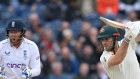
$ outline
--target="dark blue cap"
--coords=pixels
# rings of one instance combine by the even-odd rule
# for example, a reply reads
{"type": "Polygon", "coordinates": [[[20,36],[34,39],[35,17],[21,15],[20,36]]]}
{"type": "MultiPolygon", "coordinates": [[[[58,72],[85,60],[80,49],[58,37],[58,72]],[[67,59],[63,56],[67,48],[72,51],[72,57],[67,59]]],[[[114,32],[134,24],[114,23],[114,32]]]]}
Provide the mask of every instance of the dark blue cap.
{"type": "Polygon", "coordinates": [[[7,32],[9,30],[25,30],[25,25],[23,21],[21,20],[13,20],[9,22],[7,28],[6,27],[7,32]]]}

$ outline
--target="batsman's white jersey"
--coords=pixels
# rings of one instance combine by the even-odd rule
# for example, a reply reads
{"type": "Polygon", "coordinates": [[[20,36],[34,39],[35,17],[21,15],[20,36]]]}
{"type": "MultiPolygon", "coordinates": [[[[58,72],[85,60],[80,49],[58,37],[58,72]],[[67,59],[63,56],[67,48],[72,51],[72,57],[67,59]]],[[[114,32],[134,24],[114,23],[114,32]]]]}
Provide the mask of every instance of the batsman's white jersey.
{"type": "Polygon", "coordinates": [[[10,43],[9,39],[6,39],[0,42],[0,65],[4,64],[6,73],[6,79],[22,79],[22,70],[20,69],[21,65],[23,65],[27,67],[31,67],[32,77],[39,75],[41,71],[40,64],[40,56],[39,51],[37,45],[33,42],[25,38],[23,38],[23,41],[21,45],[19,46],[21,47],[16,48],[10,44],[10,43]]]}
{"type": "MultiPolygon", "coordinates": [[[[118,65],[112,67],[108,67],[108,63],[107,65],[109,59],[111,55],[112,55],[114,54],[110,51],[111,52],[104,51],[101,57],[100,58],[101,63],[102,63],[104,68],[108,75],[109,75],[110,79],[140,79],[140,70],[139,65],[135,52],[136,45],[137,45],[134,39],[130,42],[130,43],[128,48],[126,56],[122,62],[123,63],[121,63],[118,65]]],[[[119,41],[119,45],[121,45],[122,41],[119,41]]]]}

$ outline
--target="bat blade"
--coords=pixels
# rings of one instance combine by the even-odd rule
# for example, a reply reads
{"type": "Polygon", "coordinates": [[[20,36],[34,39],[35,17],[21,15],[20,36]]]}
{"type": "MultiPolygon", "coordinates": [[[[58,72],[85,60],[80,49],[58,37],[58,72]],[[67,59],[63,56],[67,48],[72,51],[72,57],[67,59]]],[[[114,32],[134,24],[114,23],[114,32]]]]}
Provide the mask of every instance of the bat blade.
{"type": "Polygon", "coordinates": [[[123,29],[128,29],[130,28],[126,25],[118,22],[113,21],[103,17],[100,17],[101,22],[102,20],[106,25],[110,25],[109,26],[118,28],[123,29]]]}

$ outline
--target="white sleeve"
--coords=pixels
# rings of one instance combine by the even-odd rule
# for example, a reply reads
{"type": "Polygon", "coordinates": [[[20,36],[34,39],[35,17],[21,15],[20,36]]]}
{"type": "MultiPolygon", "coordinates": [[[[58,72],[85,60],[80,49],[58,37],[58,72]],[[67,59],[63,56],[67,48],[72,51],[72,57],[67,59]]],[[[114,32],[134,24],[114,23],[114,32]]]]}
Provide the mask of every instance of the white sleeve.
{"type": "Polygon", "coordinates": [[[104,67],[107,68],[108,68],[108,61],[111,56],[109,53],[106,52],[101,56],[100,60],[104,67]]]}
{"type": "Polygon", "coordinates": [[[39,75],[41,71],[40,61],[40,57],[39,50],[36,44],[34,43],[32,48],[31,46],[31,53],[30,64],[32,76],[30,77],[34,77],[39,75]]]}
{"type": "Polygon", "coordinates": [[[136,39],[132,39],[130,42],[130,45],[132,49],[136,49],[137,44],[135,40],[136,39]]]}
{"type": "Polygon", "coordinates": [[[2,47],[2,43],[0,41],[0,63],[1,65],[2,57],[2,51],[1,53],[2,47]]]}

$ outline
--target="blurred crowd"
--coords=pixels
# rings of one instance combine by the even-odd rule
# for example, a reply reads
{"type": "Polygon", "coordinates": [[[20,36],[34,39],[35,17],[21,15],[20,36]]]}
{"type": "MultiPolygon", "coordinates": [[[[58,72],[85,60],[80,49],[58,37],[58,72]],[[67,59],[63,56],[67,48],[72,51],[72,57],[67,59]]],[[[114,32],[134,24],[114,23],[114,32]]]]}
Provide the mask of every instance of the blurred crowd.
{"type": "MultiPolygon", "coordinates": [[[[100,57],[102,53],[103,49],[99,39],[97,39],[98,34],[98,30],[105,24],[99,20],[99,16],[103,16],[109,19],[126,24],[129,21],[136,21],[140,19],[140,0],[0,0],[0,41],[6,38],[6,33],[5,29],[7,25],[8,22],[12,19],[22,19],[26,24],[27,28],[25,37],[35,42],[38,46],[40,51],[42,72],[39,76],[34,78],[35,79],[109,79],[103,68],[102,64],[100,62],[100,57]]],[[[136,51],[139,62],[140,60],[140,44],[138,44],[136,51]]],[[[118,29],[121,35],[118,39],[118,41],[122,39],[125,32],[124,30],[120,29],[118,29]]]]}

